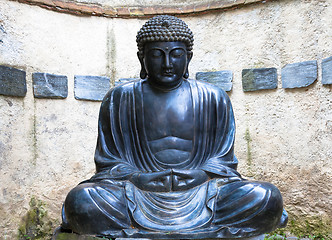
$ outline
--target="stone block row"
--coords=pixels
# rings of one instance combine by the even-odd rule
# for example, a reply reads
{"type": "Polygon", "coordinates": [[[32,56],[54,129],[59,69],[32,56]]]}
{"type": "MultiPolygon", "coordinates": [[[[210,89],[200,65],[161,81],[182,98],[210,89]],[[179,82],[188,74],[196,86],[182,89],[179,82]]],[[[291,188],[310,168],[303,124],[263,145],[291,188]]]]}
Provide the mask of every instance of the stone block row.
{"type": "MultiPolygon", "coordinates": [[[[318,65],[316,60],[309,61],[287,64],[281,70],[282,88],[288,89],[291,88],[299,88],[306,87],[314,83],[318,77],[318,65]]],[[[244,92],[256,91],[261,90],[276,89],[278,86],[278,76],[276,68],[254,68],[250,69],[242,69],[242,87],[244,92]]],[[[218,86],[226,91],[230,91],[232,88],[232,71],[217,71],[215,72],[198,72],[195,79],[209,82],[218,86]]],[[[322,84],[332,84],[332,57],[330,57],[322,60],[322,84]]]]}
{"type": "MultiPolygon", "coordinates": [[[[36,72],[32,74],[33,88],[33,93],[35,98],[63,99],[68,97],[68,80],[67,76],[36,72]]],[[[88,76],[74,75],[74,95],[76,99],[81,100],[101,101],[111,86],[110,83],[110,78],[98,76],[88,76]]],[[[0,66],[0,95],[19,97],[24,97],[27,91],[26,78],[26,72],[15,68],[4,66],[0,66]]]]}
{"type": "MultiPolygon", "coordinates": [[[[311,61],[307,61],[295,63],[288,64],[284,66],[281,70],[282,88],[288,89],[295,88],[300,88],[309,86],[317,80],[318,76],[318,65],[316,60],[311,61]]],[[[258,68],[254,69],[242,69],[242,83],[243,91],[254,91],[266,89],[276,89],[278,86],[278,77],[276,68],[258,68]]],[[[332,57],[330,57],[322,60],[322,84],[332,84],[332,57]]]]}
{"type": "MultiPolygon", "coordinates": [[[[281,69],[282,88],[299,88],[306,87],[312,84],[317,80],[318,72],[318,66],[317,61],[306,61],[302,62],[288,64],[281,69]]],[[[40,98],[65,99],[68,95],[68,80],[67,76],[44,73],[37,72],[32,74],[34,98],[40,98]]],[[[104,96],[110,88],[110,78],[101,76],[90,76],[74,75],[74,95],[75,99],[81,100],[102,101],[104,96]]],[[[245,92],[269,89],[276,89],[278,86],[278,76],[276,68],[255,68],[251,69],[242,69],[242,87],[245,92]]],[[[26,78],[26,72],[22,70],[6,66],[0,66],[0,95],[19,97],[24,97],[27,91],[26,78]]],[[[196,80],[205,81],[215,85],[226,91],[232,91],[233,72],[225,69],[224,71],[204,72],[196,72],[196,80]]],[[[332,56],[322,60],[322,84],[332,84],[332,56]]],[[[123,78],[115,83],[116,86],[127,81],[137,80],[137,78],[123,78]]]]}

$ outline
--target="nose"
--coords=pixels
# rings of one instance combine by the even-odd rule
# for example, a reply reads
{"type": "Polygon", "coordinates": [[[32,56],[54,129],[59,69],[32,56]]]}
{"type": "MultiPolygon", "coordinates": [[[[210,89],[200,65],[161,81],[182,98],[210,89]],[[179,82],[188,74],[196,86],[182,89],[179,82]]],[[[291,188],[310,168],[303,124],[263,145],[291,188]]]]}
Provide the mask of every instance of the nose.
{"type": "Polygon", "coordinates": [[[170,58],[169,54],[165,54],[164,65],[165,68],[167,69],[172,68],[172,63],[170,62],[170,58]]]}

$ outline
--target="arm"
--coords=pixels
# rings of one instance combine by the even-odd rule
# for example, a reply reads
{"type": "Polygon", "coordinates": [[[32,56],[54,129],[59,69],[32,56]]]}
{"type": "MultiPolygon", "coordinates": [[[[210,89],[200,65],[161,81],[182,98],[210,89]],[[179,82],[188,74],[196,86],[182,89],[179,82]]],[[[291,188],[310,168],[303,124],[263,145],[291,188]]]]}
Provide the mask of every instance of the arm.
{"type": "Polygon", "coordinates": [[[96,173],[91,180],[100,180],[104,179],[117,180],[128,180],[135,173],[141,172],[141,170],[134,164],[132,156],[127,154],[126,146],[128,145],[125,141],[123,132],[126,131],[126,136],[132,130],[127,127],[123,127],[120,120],[122,116],[120,110],[129,111],[126,107],[121,106],[121,103],[128,103],[128,100],[123,97],[125,91],[121,88],[114,88],[109,91],[104,98],[100,108],[98,123],[98,136],[95,157],[96,173]]]}
{"type": "Polygon", "coordinates": [[[213,178],[217,178],[222,179],[226,181],[231,180],[236,178],[241,179],[240,174],[236,171],[238,162],[234,154],[235,130],[235,121],[232,106],[230,100],[228,96],[223,90],[220,89],[215,91],[211,102],[214,102],[211,107],[216,110],[216,120],[213,126],[214,137],[212,145],[210,148],[209,156],[199,168],[203,170],[209,174],[213,178]]]}

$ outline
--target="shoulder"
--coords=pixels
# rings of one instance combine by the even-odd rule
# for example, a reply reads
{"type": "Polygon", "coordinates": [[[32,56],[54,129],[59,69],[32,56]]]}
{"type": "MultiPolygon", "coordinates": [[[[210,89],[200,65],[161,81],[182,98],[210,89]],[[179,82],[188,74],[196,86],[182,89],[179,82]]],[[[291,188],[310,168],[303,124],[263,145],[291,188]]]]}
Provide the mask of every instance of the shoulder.
{"type": "Polygon", "coordinates": [[[218,100],[218,98],[229,99],[229,98],[226,92],[222,89],[214,85],[207,82],[196,80],[188,79],[188,82],[192,85],[196,85],[199,90],[202,91],[209,93],[216,97],[218,100]]]}
{"type": "Polygon", "coordinates": [[[122,94],[128,92],[132,92],[134,88],[135,83],[137,83],[141,81],[140,79],[137,80],[129,81],[116,86],[110,89],[105,96],[103,100],[103,102],[108,102],[112,99],[121,97],[122,94]]]}
{"type": "Polygon", "coordinates": [[[124,94],[129,93],[133,93],[135,84],[140,82],[142,80],[137,80],[133,81],[129,81],[121,84],[112,88],[108,91],[104,97],[101,105],[101,109],[108,109],[112,106],[113,107],[119,106],[121,101],[121,98],[124,94]]]}

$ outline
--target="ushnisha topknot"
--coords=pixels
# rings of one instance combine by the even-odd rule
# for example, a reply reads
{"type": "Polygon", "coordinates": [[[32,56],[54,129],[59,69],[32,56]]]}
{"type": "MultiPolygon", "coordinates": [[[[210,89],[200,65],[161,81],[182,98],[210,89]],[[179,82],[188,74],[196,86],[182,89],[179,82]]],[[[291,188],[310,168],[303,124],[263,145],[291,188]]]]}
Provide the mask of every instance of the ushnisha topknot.
{"type": "Polygon", "coordinates": [[[144,44],[147,42],[164,41],[168,42],[175,41],[180,41],[185,43],[187,47],[187,51],[190,52],[193,47],[193,40],[194,42],[193,34],[186,23],[180,19],[173,16],[165,15],[160,15],[152,18],[147,21],[138,32],[136,40],[138,46],[139,54],[141,55],[143,54],[144,44]]]}

